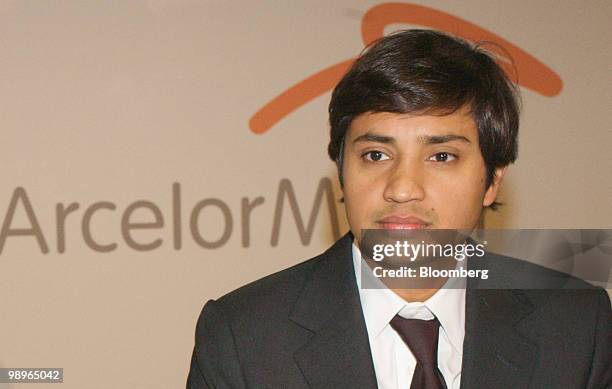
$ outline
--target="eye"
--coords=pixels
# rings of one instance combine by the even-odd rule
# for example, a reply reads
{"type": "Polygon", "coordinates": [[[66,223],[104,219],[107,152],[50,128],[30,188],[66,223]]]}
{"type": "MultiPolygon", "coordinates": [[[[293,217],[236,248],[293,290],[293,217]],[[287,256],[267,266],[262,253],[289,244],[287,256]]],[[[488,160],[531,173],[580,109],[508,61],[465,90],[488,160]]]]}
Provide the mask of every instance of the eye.
{"type": "Polygon", "coordinates": [[[457,156],[453,154],[445,152],[440,152],[431,156],[428,160],[436,162],[448,162],[457,159],[457,156]]]}
{"type": "Polygon", "coordinates": [[[384,153],[380,151],[375,150],[373,151],[369,151],[363,154],[364,158],[369,161],[376,162],[390,159],[390,157],[384,153]]]}

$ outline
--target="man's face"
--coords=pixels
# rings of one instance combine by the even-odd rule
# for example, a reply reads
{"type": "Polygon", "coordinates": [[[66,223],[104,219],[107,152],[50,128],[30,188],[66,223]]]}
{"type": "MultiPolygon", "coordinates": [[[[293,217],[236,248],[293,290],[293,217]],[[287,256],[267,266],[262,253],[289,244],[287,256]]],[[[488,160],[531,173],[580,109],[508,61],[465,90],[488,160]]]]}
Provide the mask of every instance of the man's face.
{"type": "Polygon", "coordinates": [[[476,125],[468,110],[463,108],[450,115],[436,116],[387,113],[364,113],[353,120],[345,138],[343,174],[343,192],[348,221],[351,229],[358,241],[363,229],[412,229],[417,228],[470,230],[476,226],[484,206],[488,206],[495,200],[505,169],[497,169],[495,181],[486,189],[486,166],[480,150],[476,125]]]}

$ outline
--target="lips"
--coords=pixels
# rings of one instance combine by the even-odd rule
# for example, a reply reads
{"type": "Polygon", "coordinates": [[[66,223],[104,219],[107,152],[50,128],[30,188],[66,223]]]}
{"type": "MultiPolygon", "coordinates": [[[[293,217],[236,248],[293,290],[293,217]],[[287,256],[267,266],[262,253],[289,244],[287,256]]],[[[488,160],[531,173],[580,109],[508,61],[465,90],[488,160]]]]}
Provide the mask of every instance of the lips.
{"type": "Polygon", "coordinates": [[[388,216],[377,221],[377,223],[381,225],[383,229],[422,229],[426,228],[431,224],[417,217],[413,216],[388,216]]]}

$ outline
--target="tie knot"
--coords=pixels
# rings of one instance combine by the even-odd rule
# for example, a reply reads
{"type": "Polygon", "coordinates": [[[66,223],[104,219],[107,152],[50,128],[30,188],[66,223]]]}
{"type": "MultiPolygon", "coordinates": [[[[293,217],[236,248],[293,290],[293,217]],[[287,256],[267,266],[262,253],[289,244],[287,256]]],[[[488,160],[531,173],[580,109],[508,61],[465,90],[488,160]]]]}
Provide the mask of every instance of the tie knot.
{"type": "Polygon", "coordinates": [[[390,324],[395,331],[399,334],[402,339],[412,352],[417,361],[425,365],[437,365],[437,349],[438,343],[439,321],[435,318],[431,320],[405,319],[397,314],[391,321],[390,324]]]}

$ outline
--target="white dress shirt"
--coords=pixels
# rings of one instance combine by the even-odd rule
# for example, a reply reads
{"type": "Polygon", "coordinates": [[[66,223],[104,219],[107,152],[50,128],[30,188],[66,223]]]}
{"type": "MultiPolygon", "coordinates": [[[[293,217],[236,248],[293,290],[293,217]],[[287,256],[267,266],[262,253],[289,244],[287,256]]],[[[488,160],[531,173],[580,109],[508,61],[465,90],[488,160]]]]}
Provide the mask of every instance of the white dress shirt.
{"type": "MultiPolygon", "coordinates": [[[[361,266],[367,266],[362,260],[359,248],[353,243],[353,263],[358,286],[361,304],[366,324],[377,382],[380,389],[409,389],[416,365],[416,360],[410,350],[390,324],[391,319],[397,314],[405,318],[412,319],[430,320],[437,316],[440,323],[438,342],[438,367],[444,378],[448,389],[458,389],[460,385],[463,343],[465,334],[465,288],[452,289],[446,288],[440,289],[426,301],[408,303],[388,288],[374,289],[361,289],[361,266]]],[[[369,271],[363,275],[373,277],[369,271]]]]}

